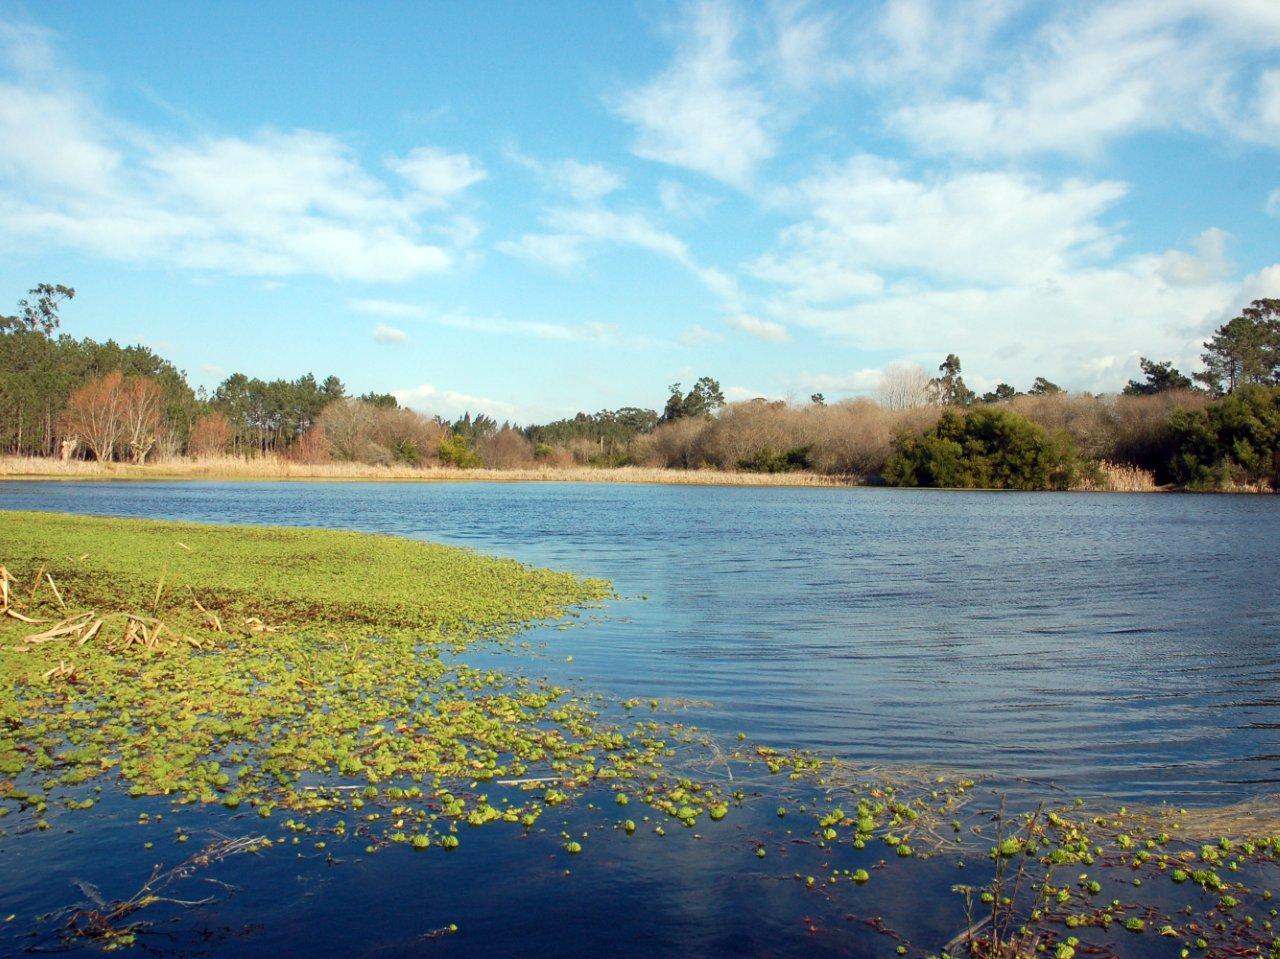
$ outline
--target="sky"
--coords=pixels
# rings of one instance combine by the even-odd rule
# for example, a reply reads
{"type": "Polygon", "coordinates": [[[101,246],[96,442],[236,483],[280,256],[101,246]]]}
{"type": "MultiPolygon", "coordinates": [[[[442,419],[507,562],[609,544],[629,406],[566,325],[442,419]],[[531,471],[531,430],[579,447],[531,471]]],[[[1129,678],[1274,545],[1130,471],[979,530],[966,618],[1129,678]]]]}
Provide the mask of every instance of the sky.
{"type": "Polygon", "coordinates": [[[1019,0],[528,3],[65,2],[0,3],[0,304],[15,302],[36,282],[67,283],[79,294],[62,312],[67,333],[150,345],[210,390],[232,370],[266,378],[338,374],[353,392],[393,392],[406,405],[451,417],[468,408],[524,423],[626,405],[662,407],[669,384],[716,376],[729,399],[843,397],[870,393],[890,363],[936,364],[953,351],[979,391],[1005,380],[1023,390],[1039,375],[1074,390],[1112,391],[1137,374],[1140,355],[1195,369],[1203,338],[1255,297],[1280,296],[1280,4],[1273,0],[1114,0],[1104,3],[1019,0]]]}

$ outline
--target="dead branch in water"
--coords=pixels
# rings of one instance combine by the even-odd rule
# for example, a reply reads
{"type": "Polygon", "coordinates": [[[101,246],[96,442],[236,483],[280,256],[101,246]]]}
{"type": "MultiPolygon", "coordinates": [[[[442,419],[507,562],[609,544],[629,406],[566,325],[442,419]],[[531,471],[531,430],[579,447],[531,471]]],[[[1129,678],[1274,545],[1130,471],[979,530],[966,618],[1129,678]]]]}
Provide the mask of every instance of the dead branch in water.
{"type": "MultiPolygon", "coordinates": [[[[217,900],[212,896],[199,899],[182,899],[164,894],[171,886],[194,875],[196,871],[238,854],[255,852],[271,842],[261,835],[218,840],[173,868],[162,872],[158,865],[140,889],[127,899],[107,901],[98,888],[90,883],[78,881],[73,884],[85,895],[87,901],[71,906],[58,916],[66,918],[59,935],[65,940],[89,939],[105,945],[121,946],[131,944],[139,932],[150,924],[141,921],[127,922],[130,918],[149,906],[163,904],[187,907],[210,905],[217,900]]],[[[225,883],[216,883],[228,889],[225,883]]]]}

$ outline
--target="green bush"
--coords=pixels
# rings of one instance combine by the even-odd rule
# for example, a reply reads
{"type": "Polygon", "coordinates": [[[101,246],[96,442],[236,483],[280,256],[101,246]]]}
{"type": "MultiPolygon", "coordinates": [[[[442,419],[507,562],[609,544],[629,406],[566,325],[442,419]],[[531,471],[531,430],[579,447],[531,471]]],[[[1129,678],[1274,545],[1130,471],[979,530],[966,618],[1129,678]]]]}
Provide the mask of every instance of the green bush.
{"type": "Polygon", "coordinates": [[[462,469],[478,468],[482,465],[480,457],[468,444],[464,436],[455,434],[446,438],[441,442],[439,450],[439,459],[442,465],[450,465],[462,469]]]}
{"type": "Polygon", "coordinates": [[[1202,410],[1178,410],[1173,414],[1172,425],[1177,447],[1172,466],[1175,479],[1191,488],[1211,489],[1240,484],[1266,484],[1280,490],[1280,386],[1247,385],[1202,410]]]}
{"type": "Polygon", "coordinates": [[[739,469],[750,472],[777,473],[800,471],[810,468],[810,456],[811,446],[807,445],[783,451],[779,451],[767,446],[762,448],[749,457],[739,460],[737,464],[739,469]]]}
{"type": "Polygon", "coordinates": [[[947,410],[933,428],[920,435],[901,435],[895,442],[895,450],[886,464],[883,475],[886,482],[895,486],[1033,490],[1070,488],[1097,468],[1084,461],[1067,433],[1049,430],[1004,408],[981,407],[962,412],[947,410]]]}

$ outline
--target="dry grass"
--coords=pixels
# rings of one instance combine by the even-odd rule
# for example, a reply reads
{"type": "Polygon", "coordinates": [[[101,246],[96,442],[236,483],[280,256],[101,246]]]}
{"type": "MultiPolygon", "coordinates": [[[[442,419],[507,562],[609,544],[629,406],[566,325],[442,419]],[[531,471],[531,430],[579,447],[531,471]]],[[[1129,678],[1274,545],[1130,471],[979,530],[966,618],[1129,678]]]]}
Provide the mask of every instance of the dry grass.
{"type": "Polygon", "coordinates": [[[638,467],[603,468],[583,467],[534,467],[522,469],[482,469],[462,470],[444,467],[380,466],[349,462],[305,464],[272,457],[250,458],[224,456],[158,461],[139,465],[88,461],[63,462],[57,459],[32,457],[0,457],[0,477],[13,479],[216,479],[420,481],[425,482],[582,482],[693,485],[779,486],[829,487],[850,485],[846,479],[806,473],[773,474],[638,467]]]}
{"type": "Polygon", "coordinates": [[[1158,492],[1160,489],[1152,472],[1139,467],[1102,461],[1098,465],[1101,476],[1101,482],[1095,483],[1091,482],[1083,484],[1078,488],[1088,491],[1117,492],[1158,492]]]}

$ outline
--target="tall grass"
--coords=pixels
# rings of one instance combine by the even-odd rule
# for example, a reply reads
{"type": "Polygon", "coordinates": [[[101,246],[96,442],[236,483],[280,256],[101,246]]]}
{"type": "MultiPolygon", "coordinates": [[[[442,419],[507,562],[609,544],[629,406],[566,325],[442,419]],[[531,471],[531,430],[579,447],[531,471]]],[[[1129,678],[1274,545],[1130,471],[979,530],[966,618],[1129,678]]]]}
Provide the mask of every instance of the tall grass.
{"type": "Polygon", "coordinates": [[[631,467],[541,466],[513,469],[460,469],[445,467],[382,466],[351,462],[301,463],[270,456],[249,458],[227,456],[168,459],[139,465],[78,460],[65,462],[53,458],[0,456],[0,477],[40,479],[153,479],[176,478],[204,479],[329,480],[394,480],[436,482],[595,482],[694,485],[787,486],[828,486],[848,485],[848,480],[809,473],[768,474],[712,470],[683,470],[653,467],[631,467]]]}

